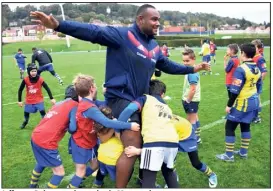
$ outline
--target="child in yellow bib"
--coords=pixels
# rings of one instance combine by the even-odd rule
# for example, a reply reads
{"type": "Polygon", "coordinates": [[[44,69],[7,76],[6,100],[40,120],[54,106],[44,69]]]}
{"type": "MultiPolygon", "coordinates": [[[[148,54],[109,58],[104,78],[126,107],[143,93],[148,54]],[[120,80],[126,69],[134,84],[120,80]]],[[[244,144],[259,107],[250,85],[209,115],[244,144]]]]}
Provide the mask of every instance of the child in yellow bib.
{"type": "Polygon", "coordinates": [[[130,104],[124,110],[119,116],[119,120],[123,121],[127,121],[132,114],[138,110],[141,111],[142,121],[142,128],[141,132],[143,139],[143,147],[140,152],[135,154],[141,154],[140,169],[143,169],[143,175],[142,188],[154,188],[155,186],[156,176],[157,172],[161,170],[164,177],[169,188],[178,188],[178,183],[176,179],[176,175],[173,170],[175,157],[176,157],[178,149],[178,136],[175,130],[174,125],[171,120],[172,116],[172,111],[164,101],[162,98],[166,91],[166,85],[162,82],[158,80],[153,80],[150,82],[150,86],[149,90],[151,95],[145,95],[139,98],[135,101],[130,104]]]}
{"type": "MultiPolygon", "coordinates": [[[[109,174],[112,181],[116,181],[116,164],[118,159],[122,153],[124,149],[122,143],[115,135],[114,129],[104,128],[101,124],[97,123],[95,123],[95,129],[99,138],[100,142],[101,142],[99,146],[98,152],[99,170],[97,174],[96,178],[94,182],[93,187],[101,187],[103,184],[103,180],[106,175],[109,174]]],[[[105,106],[101,106],[103,107],[100,107],[101,112],[106,116],[111,119],[113,119],[112,111],[109,107],[105,106]]]]}

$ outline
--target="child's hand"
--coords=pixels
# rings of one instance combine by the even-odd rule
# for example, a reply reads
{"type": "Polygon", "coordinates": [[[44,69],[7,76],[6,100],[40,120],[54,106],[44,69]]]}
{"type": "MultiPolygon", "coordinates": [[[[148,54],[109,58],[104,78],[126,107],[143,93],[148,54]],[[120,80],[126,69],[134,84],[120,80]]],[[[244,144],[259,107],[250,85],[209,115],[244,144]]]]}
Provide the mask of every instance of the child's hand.
{"type": "Polygon", "coordinates": [[[141,153],[141,149],[139,149],[133,146],[129,146],[125,148],[125,155],[126,153],[127,157],[131,157],[136,155],[140,155],[141,153]]]}
{"type": "Polygon", "coordinates": [[[131,125],[131,130],[134,131],[139,131],[140,129],[140,128],[139,124],[138,124],[134,122],[132,122],[131,125]]]}
{"type": "Polygon", "coordinates": [[[52,99],[50,100],[52,105],[54,105],[56,102],[56,100],[54,99],[52,99]]]}
{"type": "Polygon", "coordinates": [[[19,107],[22,107],[23,106],[23,102],[18,102],[19,107]]]}

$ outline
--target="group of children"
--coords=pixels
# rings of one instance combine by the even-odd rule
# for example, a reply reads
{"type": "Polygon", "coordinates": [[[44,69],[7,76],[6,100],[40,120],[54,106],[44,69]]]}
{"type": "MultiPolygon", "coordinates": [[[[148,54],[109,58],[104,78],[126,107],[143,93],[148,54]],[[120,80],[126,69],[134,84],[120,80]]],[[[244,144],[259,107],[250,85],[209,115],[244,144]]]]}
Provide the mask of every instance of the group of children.
{"type": "MultiPolygon", "coordinates": [[[[52,168],[53,174],[47,185],[48,188],[57,188],[63,179],[65,172],[58,149],[58,144],[68,130],[71,135],[69,142],[69,151],[75,164],[75,174],[70,181],[68,188],[79,188],[85,179],[98,169],[94,183],[94,187],[101,187],[105,176],[109,174],[112,180],[115,181],[116,173],[115,165],[119,157],[124,150],[128,158],[140,154],[140,169],[143,169],[142,188],[154,188],[156,184],[156,173],[161,170],[166,183],[169,188],[179,188],[178,177],[174,167],[175,159],[178,152],[187,152],[193,167],[208,176],[209,186],[213,188],[217,186],[217,176],[205,163],[201,162],[198,156],[198,143],[201,143],[200,132],[200,125],[198,115],[198,105],[200,101],[200,77],[198,73],[185,75],[182,104],[187,115],[187,120],[173,114],[171,110],[163,99],[166,92],[166,85],[158,80],[150,80],[149,95],[143,95],[130,104],[120,115],[118,119],[114,119],[111,109],[104,103],[96,101],[97,88],[93,77],[81,74],[76,76],[72,85],[68,86],[65,93],[65,100],[56,103],[47,85],[37,73],[37,68],[34,63],[27,67],[28,75],[22,82],[18,95],[19,106],[22,106],[21,97],[23,87],[27,86],[27,92],[25,110],[25,120],[21,128],[25,127],[29,118],[29,113],[39,110],[43,118],[32,133],[31,144],[36,161],[36,165],[32,172],[30,186],[32,188],[37,188],[40,175],[46,167],[52,168]],[[137,148],[130,146],[124,148],[114,130],[123,129],[140,130],[143,138],[143,148],[137,148]],[[41,87],[45,87],[54,106],[45,115],[41,87]],[[128,120],[132,114],[137,111],[141,112],[142,124],[123,122],[128,120]],[[103,106],[98,108],[98,103],[103,106]]],[[[234,153],[246,159],[250,137],[250,124],[257,115],[259,107],[259,96],[262,86],[262,73],[266,72],[264,61],[262,57],[255,54],[259,47],[259,41],[252,44],[244,44],[240,47],[242,66],[236,55],[238,51],[238,46],[233,44],[228,46],[227,54],[230,58],[225,68],[227,75],[226,79],[229,98],[226,110],[228,114],[226,125],[226,153],[215,156],[221,160],[234,161],[234,153]],[[241,127],[242,144],[240,151],[234,151],[235,135],[235,129],[239,123],[241,127]],[[258,59],[258,66],[253,60],[258,59]]],[[[196,57],[193,50],[186,48],[183,54],[183,64],[194,66],[196,57]]]]}

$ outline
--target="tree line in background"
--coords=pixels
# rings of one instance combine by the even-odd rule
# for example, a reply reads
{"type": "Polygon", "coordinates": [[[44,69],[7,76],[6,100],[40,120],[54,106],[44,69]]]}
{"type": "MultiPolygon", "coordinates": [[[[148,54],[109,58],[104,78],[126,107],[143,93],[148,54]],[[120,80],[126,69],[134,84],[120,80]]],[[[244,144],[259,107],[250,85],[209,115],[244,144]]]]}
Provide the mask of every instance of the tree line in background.
{"type": "MultiPolygon", "coordinates": [[[[91,22],[94,20],[99,20],[111,24],[114,22],[117,23],[128,24],[133,23],[138,6],[129,4],[105,3],[92,3],[80,4],[64,3],[63,7],[66,19],[71,20],[82,22],[91,22]],[[110,8],[111,12],[108,14],[105,9],[110,8]]],[[[227,17],[221,17],[213,14],[201,13],[192,13],[190,12],[184,13],[176,11],[160,11],[161,17],[160,24],[161,22],[161,30],[164,25],[171,25],[175,26],[179,25],[183,26],[184,25],[192,26],[194,25],[199,26],[203,26],[207,28],[207,26],[212,29],[216,28],[220,28],[220,25],[230,24],[228,25],[239,24],[241,27],[238,29],[244,29],[250,26],[254,26],[265,25],[266,27],[270,26],[270,23],[259,23],[259,24],[248,21],[243,18],[242,19],[238,19],[227,17]]],[[[12,12],[7,4],[2,4],[2,30],[8,27],[10,22],[17,22],[18,26],[28,25],[33,24],[29,15],[30,11],[36,11],[38,8],[32,5],[27,5],[24,7],[18,7],[12,12]]],[[[62,20],[60,4],[53,4],[48,6],[42,6],[37,10],[44,12],[48,14],[52,13],[58,20],[62,20]]]]}

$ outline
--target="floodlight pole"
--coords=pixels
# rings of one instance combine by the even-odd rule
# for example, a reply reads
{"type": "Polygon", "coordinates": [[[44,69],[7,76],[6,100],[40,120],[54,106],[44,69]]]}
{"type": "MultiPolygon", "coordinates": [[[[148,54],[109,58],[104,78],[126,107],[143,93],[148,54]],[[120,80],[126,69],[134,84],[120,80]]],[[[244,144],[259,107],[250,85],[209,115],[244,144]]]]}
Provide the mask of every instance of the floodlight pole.
{"type": "MultiPolygon", "coordinates": [[[[63,20],[65,20],[65,17],[63,7],[61,3],[58,4],[60,5],[62,14],[63,20]]],[[[66,35],[66,40],[68,49],[70,46],[70,42],[69,37],[70,36],[66,35]]]]}
{"type": "Polygon", "coordinates": [[[201,19],[200,22],[200,29],[199,27],[200,34],[200,38],[201,36],[201,19]]]}

